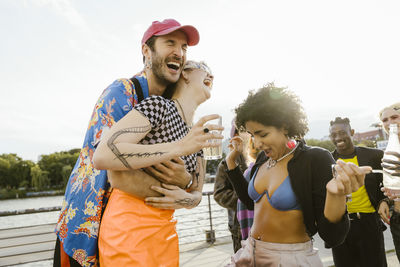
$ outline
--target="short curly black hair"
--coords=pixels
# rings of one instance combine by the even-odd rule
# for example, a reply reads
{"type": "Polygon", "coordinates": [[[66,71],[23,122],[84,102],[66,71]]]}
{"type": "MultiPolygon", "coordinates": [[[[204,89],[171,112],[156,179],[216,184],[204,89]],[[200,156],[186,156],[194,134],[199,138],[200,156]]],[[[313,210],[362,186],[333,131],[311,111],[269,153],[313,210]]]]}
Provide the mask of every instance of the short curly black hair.
{"type": "Polygon", "coordinates": [[[347,118],[336,117],[335,120],[331,121],[330,122],[330,126],[331,126],[335,124],[343,124],[348,125],[351,129],[350,122],[349,118],[345,117],[347,118]]]}
{"type": "Polygon", "coordinates": [[[235,109],[236,117],[236,124],[240,131],[244,131],[246,122],[251,121],[257,122],[267,126],[273,126],[277,128],[283,128],[287,130],[289,138],[301,139],[308,131],[308,126],[307,117],[302,106],[299,98],[292,92],[286,88],[275,87],[274,83],[270,83],[256,91],[250,91],[250,92],[246,100],[235,109]]]}

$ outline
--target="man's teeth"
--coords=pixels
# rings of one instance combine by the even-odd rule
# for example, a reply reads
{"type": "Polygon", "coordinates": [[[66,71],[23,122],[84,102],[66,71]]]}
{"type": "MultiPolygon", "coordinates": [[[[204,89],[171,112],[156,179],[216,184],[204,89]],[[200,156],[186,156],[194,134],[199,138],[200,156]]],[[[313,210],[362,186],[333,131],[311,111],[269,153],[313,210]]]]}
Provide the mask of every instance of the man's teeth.
{"type": "Polygon", "coordinates": [[[178,70],[177,69],[181,68],[180,67],[180,64],[175,62],[169,62],[167,63],[168,67],[178,70]]]}

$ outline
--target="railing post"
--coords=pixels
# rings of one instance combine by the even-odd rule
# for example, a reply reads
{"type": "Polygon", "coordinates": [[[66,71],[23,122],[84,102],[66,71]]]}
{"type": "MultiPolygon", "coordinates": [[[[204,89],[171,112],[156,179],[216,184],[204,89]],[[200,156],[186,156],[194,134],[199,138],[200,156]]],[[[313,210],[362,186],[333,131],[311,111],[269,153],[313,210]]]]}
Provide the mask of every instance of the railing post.
{"type": "Polygon", "coordinates": [[[215,236],[215,231],[213,229],[212,219],[211,204],[210,198],[210,194],[208,191],[207,195],[208,199],[209,216],[210,226],[210,230],[206,230],[206,239],[207,243],[213,244],[216,241],[215,236]]]}

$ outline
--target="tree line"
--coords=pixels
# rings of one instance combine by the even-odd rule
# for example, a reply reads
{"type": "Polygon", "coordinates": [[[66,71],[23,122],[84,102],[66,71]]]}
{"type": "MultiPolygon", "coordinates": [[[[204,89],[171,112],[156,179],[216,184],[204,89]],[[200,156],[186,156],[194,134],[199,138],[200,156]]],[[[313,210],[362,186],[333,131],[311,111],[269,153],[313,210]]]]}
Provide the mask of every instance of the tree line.
{"type": "MultiPolygon", "coordinates": [[[[68,181],[70,175],[79,155],[81,149],[71,149],[73,150],[52,153],[47,155],[41,155],[37,163],[30,160],[24,160],[16,154],[0,154],[0,190],[21,189],[35,191],[39,191],[51,189],[64,189],[68,181]]],[[[209,161],[207,164],[207,173],[215,173],[220,160],[215,161],[209,161]]]]}
{"type": "Polygon", "coordinates": [[[62,189],[66,184],[79,155],[80,149],[72,149],[68,151],[57,152],[50,154],[41,156],[37,163],[30,160],[24,160],[16,154],[0,154],[0,189],[4,189],[8,190],[21,188],[28,189],[35,191],[50,189],[62,189]]]}

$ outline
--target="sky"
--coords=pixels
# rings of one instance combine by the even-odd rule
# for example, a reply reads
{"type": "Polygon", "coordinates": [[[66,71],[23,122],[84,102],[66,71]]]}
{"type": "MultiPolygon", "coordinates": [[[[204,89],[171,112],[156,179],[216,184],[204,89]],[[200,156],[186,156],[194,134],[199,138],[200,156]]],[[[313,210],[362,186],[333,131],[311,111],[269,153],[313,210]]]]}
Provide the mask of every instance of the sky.
{"type": "Polygon", "coordinates": [[[187,58],[206,61],[215,75],[212,97],[198,108],[194,121],[206,114],[217,113],[222,116],[225,129],[224,136],[228,138],[230,125],[234,115],[234,108],[244,100],[250,90],[255,90],[270,82],[282,87],[287,87],[300,97],[308,118],[310,131],[305,138],[325,138],[328,134],[329,122],[337,116],[349,117],[353,128],[358,132],[373,130],[371,124],[378,122],[378,112],[384,107],[400,100],[400,30],[399,1],[341,0],[334,1],[308,0],[269,1],[207,0],[150,0],[144,1],[120,0],[0,0],[0,115],[0,153],[16,153],[24,159],[37,161],[40,155],[81,147],[92,110],[102,91],[117,78],[129,78],[143,68],[140,42],[144,32],[152,21],[173,18],[181,23],[195,26],[200,31],[200,44],[189,48],[187,58]]]}

